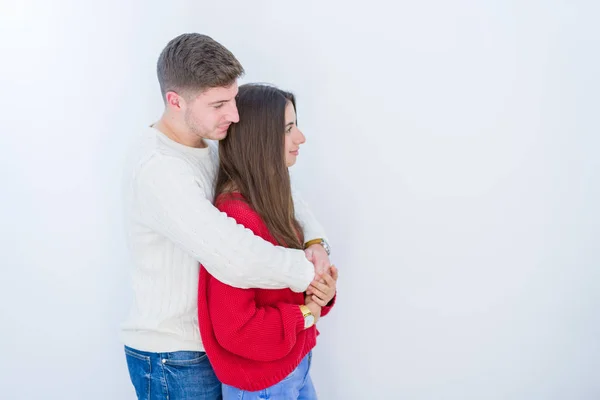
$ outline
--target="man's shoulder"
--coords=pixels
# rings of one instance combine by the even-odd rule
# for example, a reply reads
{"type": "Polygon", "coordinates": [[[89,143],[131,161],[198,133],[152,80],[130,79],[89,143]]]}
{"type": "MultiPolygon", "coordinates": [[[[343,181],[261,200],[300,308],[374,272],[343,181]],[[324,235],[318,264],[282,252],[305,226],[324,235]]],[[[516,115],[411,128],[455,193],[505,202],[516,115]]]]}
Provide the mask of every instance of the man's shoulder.
{"type": "Polygon", "coordinates": [[[185,158],[178,152],[164,145],[162,141],[159,139],[158,134],[154,128],[149,127],[138,132],[130,144],[128,155],[127,170],[140,170],[156,164],[184,168],[188,165],[185,158]]]}

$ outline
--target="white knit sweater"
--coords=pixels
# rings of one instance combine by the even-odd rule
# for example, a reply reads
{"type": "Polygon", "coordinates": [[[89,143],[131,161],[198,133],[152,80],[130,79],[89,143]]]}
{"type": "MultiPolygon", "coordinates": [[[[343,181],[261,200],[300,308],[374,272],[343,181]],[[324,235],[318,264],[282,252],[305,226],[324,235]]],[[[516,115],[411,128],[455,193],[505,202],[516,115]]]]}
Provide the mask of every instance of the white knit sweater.
{"type": "MultiPolygon", "coordinates": [[[[215,278],[233,286],[243,288],[282,288],[289,287],[298,292],[305,290],[314,276],[314,269],[302,251],[277,247],[261,239],[212,206],[214,182],[218,166],[218,152],[214,142],[205,148],[191,148],[173,141],[156,129],[147,127],[135,142],[126,167],[124,183],[124,198],[127,236],[131,257],[133,289],[134,297],[129,317],[122,327],[121,336],[125,345],[144,351],[155,352],[167,352],[187,350],[202,351],[197,315],[197,295],[199,268],[201,262],[215,278]]],[[[323,230],[305,205],[294,191],[295,214],[303,227],[306,239],[325,237],[323,230]]]]}

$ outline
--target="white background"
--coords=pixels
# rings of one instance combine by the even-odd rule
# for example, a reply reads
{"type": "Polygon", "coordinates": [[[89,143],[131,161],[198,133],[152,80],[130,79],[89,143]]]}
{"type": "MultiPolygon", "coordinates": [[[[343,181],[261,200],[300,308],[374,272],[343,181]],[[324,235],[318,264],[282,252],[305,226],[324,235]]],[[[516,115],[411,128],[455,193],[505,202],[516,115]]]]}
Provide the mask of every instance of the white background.
{"type": "Polygon", "coordinates": [[[127,260],[121,225],[119,184],[122,155],[133,132],[159,118],[162,105],[155,75],[156,58],[168,39],[192,30],[208,34],[232,50],[248,71],[243,81],[271,82],[297,93],[299,124],[308,138],[294,171],[298,184],[329,234],[340,273],[338,308],[323,321],[312,374],[322,399],[503,399],[597,399],[600,395],[600,248],[600,140],[599,135],[600,3],[593,1],[453,1],[385,2],[310,1],[294,2],[98,1],[1,2],[0,12],[0,283],[0,399],[133,399],[118,331],[129,304],[127,260]]]}

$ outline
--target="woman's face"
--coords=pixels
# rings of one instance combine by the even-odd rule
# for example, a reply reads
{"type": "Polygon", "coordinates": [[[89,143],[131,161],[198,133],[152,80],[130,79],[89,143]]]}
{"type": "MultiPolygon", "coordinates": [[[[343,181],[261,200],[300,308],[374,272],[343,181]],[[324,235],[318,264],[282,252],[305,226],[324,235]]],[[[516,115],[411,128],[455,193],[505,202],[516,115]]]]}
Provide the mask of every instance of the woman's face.
{"type": "Polygon", "coordinates": [[[301,131],[298,128],[296,124],[296,115],[294,107],[292,103],[288,101],[285,110],[285,146],[284,144],[286,166],[291,167],[296,163],[296,159],[299,153],[299,146],[305,142],[305,137],[301,131]]]}

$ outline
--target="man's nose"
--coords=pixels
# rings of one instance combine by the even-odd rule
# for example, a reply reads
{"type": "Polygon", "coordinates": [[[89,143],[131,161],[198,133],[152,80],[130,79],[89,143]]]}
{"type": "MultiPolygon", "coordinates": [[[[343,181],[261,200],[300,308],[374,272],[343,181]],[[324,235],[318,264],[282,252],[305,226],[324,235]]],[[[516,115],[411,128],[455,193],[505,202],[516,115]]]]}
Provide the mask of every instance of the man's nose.
{"type": "Polygon", "coordinates": [[[239,122],[239,115],[237,107],[235,103],[233,103],[228,111],[227,118],[230,122],[235,123],[239,122]]]}

